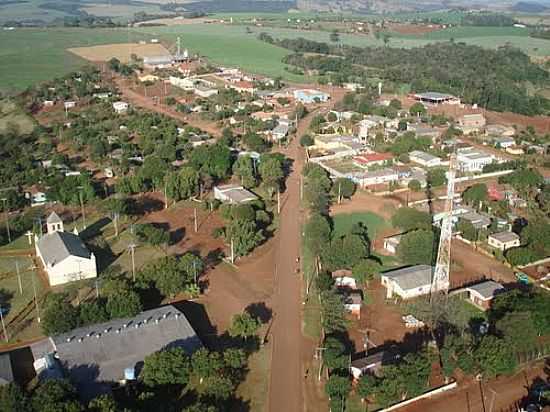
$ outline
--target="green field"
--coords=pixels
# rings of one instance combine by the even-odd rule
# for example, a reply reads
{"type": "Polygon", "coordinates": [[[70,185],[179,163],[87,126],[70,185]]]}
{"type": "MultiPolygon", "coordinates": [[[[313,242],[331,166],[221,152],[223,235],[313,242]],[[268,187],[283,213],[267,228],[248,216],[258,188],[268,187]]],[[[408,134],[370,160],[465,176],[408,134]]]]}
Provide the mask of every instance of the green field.
{"type": "Polygon", "coordinates": [[[370,239],[374,239],[379,231],[389,226],[389,223],[380,216],[371,212],[363,212],[359,213],[343,214],[338,214],[332,217],[334,226],[333,235],[338,236],[350,231],[353,226],[358,223],[363,223],[368,229],[368,234],[370,239]]]}
{"type": "Polygon", "coordinates": [[[35,124],[34,120],[19,108],[13,102],[5,100],[0,100],[0,132],[5,132],[9,128],[14,128],[21,132],[26,134],[31,132],[34,128],[35,124]]]}
{"type": "MultiPolygon", "coordinates": [[[[0,90],[20,90],[34,83],[62,75],[83,65],[85,61],[67,52],[67,48],[111,43],[134,42],[158,37],[172,50],[178,36],[184,46],[192,52],[208,58],[215,64],[237,67],[250,72],[274,77],[280,76],[287,80],[301,82],[312,79],[288,73],[281,60],[290,51],[259,41],[256,36],[263,31],[277,38],[292,38],[301,37],[318,41],[329,42],[330,33],[326,31],[304,31],[284,28],[221,24],[184,24],[186,25],[150,27],[128,29],[77,29],[61,28],[39,29],[16,29],[12,31],[0,31],[0,90]]],[[[532,56],[550,56],[550,40],[529,38],[527,30],[514,28],[456,27],[419,36],[392,35],[388,46],[408,48],[423,46],[436,41],[446,41],[452,39],[488,48],[496,48],[507,44],[520,48],[532,56]]],[[[367,35],[340,34],[341,43],[357,46],[383,46],[383,41],[367,35]]]]}

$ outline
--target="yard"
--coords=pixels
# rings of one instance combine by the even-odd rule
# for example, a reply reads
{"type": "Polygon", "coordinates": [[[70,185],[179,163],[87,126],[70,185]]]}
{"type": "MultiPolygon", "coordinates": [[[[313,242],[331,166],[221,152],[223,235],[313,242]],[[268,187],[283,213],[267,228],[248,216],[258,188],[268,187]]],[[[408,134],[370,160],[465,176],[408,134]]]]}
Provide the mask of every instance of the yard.
{"type": "Polygon", "coordinates": [[[337,214],[332,217],[334,226],[334,237],[350,231],[355,224],[361,223],[365,225],[368,229],[369,238],[372,240],[376,238],[379,233],[390,227],[390,224],[380,216],[372,212],[357,212],[353,213],[337,214]]]}

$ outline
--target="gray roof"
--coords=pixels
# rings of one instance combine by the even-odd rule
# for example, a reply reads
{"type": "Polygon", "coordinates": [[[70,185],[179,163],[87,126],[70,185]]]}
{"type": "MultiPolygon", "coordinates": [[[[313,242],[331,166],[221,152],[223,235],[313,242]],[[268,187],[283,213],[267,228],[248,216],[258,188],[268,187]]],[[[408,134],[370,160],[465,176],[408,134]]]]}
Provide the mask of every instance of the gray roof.
{"type": "Polygon", "coordinates": [[[84,244],[80,237],[72,233],[66,232],[53,232],[55,233],[47,234],[38,240],[37,246],[46,264],[50,264],[55,265],[70,256],[75,256],[85,258],[90,258],[90,252],[84,244]]]}
{"type": "Polygon", "coordinates": [[[50,353],[54,352],[66,371],[77,385],[79,392],[85,390],[85,397],[105,391],[105,382],[116,382],[123,379],[125,368],[138,368],[137,375],[144,359],[148,355],[163,349],[174,347],[180,347],[190,354],[203,345],[185,316],[185,315],[171,305],[142,312],[134,318],[120,319],[76,329],[64,334],[46,339],[31,345],[34,358],[39,359],[50,353]]]}
{"type": "Polygon", "coordinates": [[[0,354],[0,385],[4,385],[10,383],[14,381],[13,371],[11,362],[11,358],[9,353],[0,354]]]}
{"type": "Polygon", "coordinates": [[[403,268],[382,273],[382,276],[389,278],[399,285],[400,288],[404,290],[408,290],[431,284],[433,270],[432,266],[426,265],[417,265],[414,266],[403,268]]]}
{"type": "Polygon", "coordinates": [[[351,362],[351,366],[360,370],[365,371],[372,368],[377,368],[383,365],[390,364],[394,362],[400,358],[400,356],[395,350],[391,349],[389,350],[384,350],[369,354],[362,357],[354,360],[351,362]]]}
{"type": "Polygon", "coordinates": [[[46,221],[48,224],[55,223],[62,223],[62,219],[58,216],[56,212],[52,212],[48,217],[46,221]]]}
{"type": "Polygon", "coordinates": [[[505,288],[500,283],[490,280],[489,280],[467,287],[467,290],[475,291],[479,294],[485,299],[489,299],[493,297],[497,293],[505,288]]]}
{"type": "Polygon", "coordinates": [[[417,93],[416,96],[427,99],[434,100],[442,100],[455,98],[455,96],[448,94],[441,93],[437,92],[425,92],[423,93],[417,93]]]}
{"type": "Polygon", "coordinates": [[[495,239],[503,243],[511,242],[515,241],[519,239],[519,237],[516,233],[508,231],[504,231],[506,232],[502,232],[491,234],[490,237],[495,239]]]}

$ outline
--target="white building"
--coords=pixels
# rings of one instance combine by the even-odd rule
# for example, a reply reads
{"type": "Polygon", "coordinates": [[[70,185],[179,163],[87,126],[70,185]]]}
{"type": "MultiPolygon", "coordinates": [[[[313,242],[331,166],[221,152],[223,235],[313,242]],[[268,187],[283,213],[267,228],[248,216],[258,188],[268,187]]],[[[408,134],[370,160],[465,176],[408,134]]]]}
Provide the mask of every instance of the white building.
{"type": "Polygon", "coordinates": [[[222,202],[226,203],[235,204],[240,204],[249,202],[259,199],[256,195],[243,187],[239,185],[230,185],[216,186],[214,188],[214,197],[222,202]]]}
{"type": "Polygon", "coordinates": [[[399,234],[394,236],[384,238],[384,244],[383,246],[386,251],[392,254],[396,254],[397,253],[397,249],[401,240],[402,236],[403,235],[399,234]]]}
{"type": "Polygon", "coordinates": [[[432,279],[433,267],[428,265],[418,265],[381,273],[381,283],[387,290],[387,298],[389,299],[396,295],[403,299],[409,299],[420,296],[425,295],[430,293],[431,283],[432,279]]]}
{"type": "Polygon", "coordinates": [[[470,302],[484,311],[489,309],[492,301],[496,295],[504,291],[504,288],[501,284],[491,280],[489,280],[467,287],[466,290],[468,293],[468,298],[470,302]]]}
{"type": "Polygon", "coordinates": [[[49,282],[51,286],[61,285],[73,281],[97,277],[96,257],[90,252],[80,238],[77,233],[73,233],[65,232],[63,222],[54,211],[47,219],[47,234],[39,238],[35,238],[35,245],[36,253],[41,261],[48,276],[49,282]]]}
{"type": "Polygon", "coordinates": [[[516,233],[507,231],[503,232],[496,233],[489,235],[487,239],[489,245],[499,250],[504,251],[511,248],[520,246],[520,237],[516,233]]]}
{"type": "Polygon", "coordinates": [[[496,158],[491,154],[485,153],[471,147],[467,148],[459,149],[457,151],[457,158],[459,169],[463,172],[481,172],[483,169],[483,167],[494,162],[496,158]]]}
{"type": "Polygon", "coordinates": [[[441,165],[441,159],[438,157],[422,151],[416,150],[409,153],[409,159],[413,162],[425,167],[435,167],[441,165]]]}
{"type": "Polygon", "coordinates": [[[121,101],[116,101],[118,102],[114,102],[112,106],[113,106],[114,111],[118,114],[122,114],[127,112],[129,106],[128,103],[121,101]]]}
{"type": "Polygon", "coordinates": [[[397,171],[393,169],[387,168],[383,168],[385,169],[376,170],[352,177],[352,180],[359,184],[362,188],[363,187],[399,181],[399,175],[397,171]]]}
{"type": "Polygon", "coordinates": [[[466,135],[474,133],[479,133],[484,128],[486,124],[486,120],[483,114],[466,114],[458,119],[458,128],[466,135]]]}
{"type": "Polygon", "coordinates": [[[503,149],[507,149],[510,147],[515,146],[515,140],[513,137],[509,136],[501,136],[503,137],[498,137],[494,139],[494,145],[498,147],[503,149]]]}
{"type": "Polygon", "coordinates": [[[343,269],[342,270],[338,270],[331,273],[333,279],[336,287],[340,287],[352,289],[357,289],[357,283],[355,279],[352,275],[352,271],[343,269]]]}

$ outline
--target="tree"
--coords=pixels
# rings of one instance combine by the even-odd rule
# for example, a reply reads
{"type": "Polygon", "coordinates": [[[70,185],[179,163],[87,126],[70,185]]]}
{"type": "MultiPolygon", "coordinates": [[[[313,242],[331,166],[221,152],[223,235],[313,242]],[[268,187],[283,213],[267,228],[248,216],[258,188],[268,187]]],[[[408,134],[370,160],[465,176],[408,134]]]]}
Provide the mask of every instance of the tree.
{"type": "Polygon", "coordinates": [[[176,201],[184,199],[188,199],[199,194],[199,185],[200,177],[198,172],[191,167],[185,166],[178,172],[170,173],[166,175],[166,190],[167,196],[176,201]]]}
{"type": "Polygon", "coordinates": [[[48,296],[44,307],[41,325],[44,332],[47,336],[52,336],[67,332],[78,326],[78,311],[67,299],[67,295],[60,293],[53,293],[48,296]]]}
{"type": "Polygon", "coordinates": [[[319,257],[322,250],[329,244],[331,232],[330,225],[326,217],[318,214],[313,214],[306,223],[304,230],[305,246],[314,256],[319,257]]]}
{"type": "Polygon", "coordinates": [[[381,271],[381,265],[377,261],[370,259],[363,259],[353,266],[352,271],[352,276],[359,284],[364,285],[368,285],[368,282],[374,279],[376,275],[381,271]]]}
{"type": "Polygon", "coordinates": [[[337,197],[339,196],[338,202],[342,198],[351,198],[355,192],[356,188],[356,184],[352,180],[348,178],[338,178],[333,182],[332,189],[332,195],[337,197]]]}
{"type": "Polygon", "coordinates": [[[333,239],[329,246],[324,249],[322,255],[322,261],[327,270],[331,271],[344,268],[350,269],[361,260],[369,256],[370,250],[370,243],[367,236],[362,235],[364,234],[350,232],[340,237],[333,239]]]}
{"type": "Polygon", "coordinates": [[[166,247],[169,241],[169,233],[162,228],[156,227],[152,224],[140,224],[135,226],[135,232],[137,236],[140,241],[145,242],[153,246],[158,247],[166,247]]]}
{"type": "Polygon", "coordinates": [[[257,183],[256,180],[254,164],[253,165],[254,160],[248,155],[243,156],[239,156],[237,160],[233,165],[233,173],[236,177],[240,179],[242,185],[247,188],[251,188],[255,187],[257,183]]]}
{"type": "Polygon", "coordinates": [[[351,388],[351,382],[347,376],[341,376],[334,374],[329,377],[329,378],[325,385],[325,393],[328,395],[330,399],[337,398],[344,400],[350,392],[351,388]]]}
{"type": "Polygon", "coordinates": [[[533,321],[529,312],[514,312],[510,313],[507,313],[495,323],[496,330],[501,334],[505,341],[509,343],[516,351],[524,351],[530,349],[536,341],[538,335],[533,321]]]}
{"type": "Polygon", "coordinates": [[[140,374],[140,377],[146,385],[153,387],[163,385],[185,385],[188,383],[191,370],[190,361],[189,357],[182,348],[176,347],[160,351],[152,354],[145,357],[143,368],[140,374]]]}
{"type": "Polygon", "coordinates": [[[426,178],[428,185],[432,187],[437,187],[445,185],[447,181],[445,169],[437,168],[432,168],[428,170],[426,178]]]}
{"type": "Polygon", "coordinates": [[[485,378],[491,378],[500,375],[505,375],[513,373],[515,371],[517,363],[515,356],[512,351],[509,344],[504,340],[492,335],[485,335],[482,339],[477,348],[475,349],[474,356],[481,372],[485,378]]]}
{"type": "Polygon", "coordinates": [[[22,390],[20,386],[13,382],[0,386],[0,412],[31,412],[31,408],[29,398],[27,394],[22,390]]]}
{"type": "Polygon", "coordinates": [[[326,333],[328,334],[345,331],[348,323],[342,297],[335,290],[330,290],[321,293],[321,307],[322,325],[326,333]]]}
{"type": "Polygon", "coordinates": [[[342,370],[346,371],[349,366],[349,357],[346,353],[346,349],[343,343],[335,337],[329,336],[325,340],[323,345],[324,349],[322,357],[323,363],[329,370],[342,370]]]}
{"type": "Polygon", "coordinates": [[[233,248],[235,256],[245,256],[261,243],[265,238],[262,231],[258,230],[255,222],[253,221],[241,219],[233,219],[225,229],[225,238],[228,243],[233,243],[233,248]]]}
{"type": "Polygon", "coordinates": [[[191,153],[189,159],[190,166],[201,173],[207,174],[217,179],[225,179],[231,169],[232,161],[232,155],[228,146],[219,142],[213,145],[202,145],[194,149],[191,153]]]}
{"type": "Polygon", "coordinates": [[[283,164],[280,158],[271,155],[269,156],[262,156],[261,161],[259,165],[259,173],[262,180],[262,184],[272,193],[280,190],[280,186],[284,175],[283,164]]]}
{"type": "Polygon", "coordinates": [[[408,187],[411,191],[415,192],[419,192],[421,189],[421,185],[420,181],[416,180],[417,179],[413,179],[408,183],[408,187]]]}
{"type": "Polygon", "coordinates": [[[314,141],[312,137],[308,134],[304,134],[300,139],[300,145],[303,147],[308,147],[314,145],[314,141]]]}
{"type": "Polygon", "coordinates": [[[55,380],[51,379],[41,383],[34,392],[32,396],[32,401],[33,409],[37,412],[78,412],[85,411],[83,407],[78,401],[78,395],[74,387],[67,380],[55,380]]]}
{"type": "Polygon", "coordinates": [[[361,377],[357,385],[357,393],[361,399],[366,399],[371,396],[376,385],[376,379],[373,375],[367,374],[361,375],[361,377]]]}
{"type": "Polygon", "coordinates": [[[433,232],[426,230],[414,230],[403,235],[397,248],[397,255],[403,263],[411,265],[424,264],[428,265],[432,264],[434,253],[434,237],[433,232]]]}
{"type": "Polygon", "coordinates": [[[122,290],[116,294],[110,295],[107,300],[106,309],[111,319],[118,318],[133,317],[142,311],[142,304],[139,296],[134,290],[122,290]]]}
{"type": "Polygon", "coordinates": [[[456,226],[457,231],[461,232],[461,236],[466,239],[470,241],[477,241],[478,233],[476,229],[470,221],[463,219],[459,219],[459,220],[456,226]]]}
{"type": "Polygon", "coordinates": [[[398,209],[392,218],[392,225],[399,228],[403,231],[408,231],[416,229],[423,229],[427,230],[431,229],[432,220],[429,214],[410,207],[403,207],[398,209]]]}
{"type": "Polygon", "coordinates": [[[469,187],[463,192],[462,197],[465,202],[470,205],[474,205],[477,208],[479,208],[481,203],[487,201],[488,197],[488,193],[487,186],[483,183],[479,183],[469,187]]]}
{"type": "Polygon", "coordinates": [[[107,313],[104,302],[99,300],[93,300],[95,301],[86,302],[82,303],[79,307],[79,323],[83,325],[100,323],[105,322],[109,319],[108,313],[107,313]]]}
{"type": "Polygon", "coordinates": [[[416,103],[415,103],[410,107],[409,112],[411,115],[415,115],[418,116],[426,114],[426,109],[424,105],[422,103],[418,102],[416,103]]]}
{"type": "Polygon", "coordinates": [[[111,213],[115,228],[115,236],[118,236],[118,220],[120,215],[124,215],[128,214],[129,210],[129,202],[127,198],[123,197],[110,197],[104,201],[103,206],[106,212],[111,213]]]}
{"type": "Polygon", "coordinates": [[[241,314],[234,315],[232,319],[232,323],[229,329],[230,336],[235,337],[240,337],[246,340],[250,337],[254,336],[258,332],[260,325],[259,320],[253,317],[246,311],[241,314]]]}
{"type": "Polygon", "coordinates": [[[89,403],[87,411],[90,412],[117,412],[122,411],[116,402],[112,395],[101,395],[96,398],[92,399],[89,403]]]}

